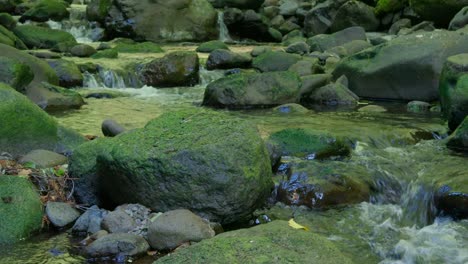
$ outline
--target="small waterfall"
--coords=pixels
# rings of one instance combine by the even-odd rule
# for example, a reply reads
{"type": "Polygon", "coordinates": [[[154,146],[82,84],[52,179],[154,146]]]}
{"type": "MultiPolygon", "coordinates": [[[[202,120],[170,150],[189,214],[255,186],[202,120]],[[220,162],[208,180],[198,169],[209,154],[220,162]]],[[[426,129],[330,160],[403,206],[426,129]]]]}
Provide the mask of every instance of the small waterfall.
{"type": "Polygon", "coordinates": [[[224,12],[222,11],[218,11],[218,21],[217,21],[219,33],[219,40],[223,42],[228,42],[232,41],[232,38],[230,37],[228,29],[225,23],[224,22],[224,12]]]}
{"type": "Polygon", "coordinates": [[[116,88],[114,89],[128,88],[132,87],[133,88],[142,87],[138,80],[137,76],[130,74],[130,73],[125,76],[120,74],[113,70],[107,69],[100,69],[98,73],[95,74],[87,73],[84,74],[84,78],[83,87],[88,88],[116,88]]]}
{"type": "Polygon", "coordinates": [[[217,70],[209,71],[205,69],[207,68],[201,67],[200,68],[199,74],[200,76],[200,85],[204,87],[208,85],[208,84],[221,78],[224,77],[224,70],[217,70]]]}

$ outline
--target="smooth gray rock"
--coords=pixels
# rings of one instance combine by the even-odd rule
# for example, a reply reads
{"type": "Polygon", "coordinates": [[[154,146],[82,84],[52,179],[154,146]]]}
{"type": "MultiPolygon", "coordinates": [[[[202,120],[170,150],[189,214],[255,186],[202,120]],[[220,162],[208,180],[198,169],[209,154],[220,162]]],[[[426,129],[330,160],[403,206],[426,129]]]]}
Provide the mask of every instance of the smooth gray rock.
{"type": "Polygon", "coordinates": [[[48,218],[53,225],[57,227],[64,227],[70,224],[76,220],[80,216],[80,212],[67,203],[57,202],[48,202],[45,211],[48,218]]]}
{"type": "Polygon", "coordinates": [[[149,250],[149,245],[143,237],[137,235],[125,233],[117,233],[115,234],[109,234],[99,238],[85,248],[85,252],[87,256],[94,257],[101,257],[114,256],[119,254],[127,256],[134,256],[141,255],[145,253],[149,250]]]}
{"type": "Polygon", "coordinates": [[[185,242],[198,242],[204,239],[207,239],[215,236],[215,232],[210,226],[208,222],[206,222],[200,217],[185,209],[180,209],[167,212],[159,216],[149,225],[148,236],[149,245],[158,250],[162,250],[173,249],[185,242]]]}
{"type": "Polygon", "coordinates": [[[465,7],[459,11],[451,21],[449,25],[449,30],[456,30],[462,28],[467,25],[468,25],[468,6],[465,7]]]}
{"type": "Polygon", "coordinates": [[[110,119],[105,119],[107,120],[104,120],[101,126],[102,133],[107,137],[113,137],[126,131],[126,129],[119,124],[114,120],[110,119]]]}
{"type": "Polygon", "coordinates": [[[126,233],[133,230],[136,226],[134,219],[125,212],[122,210],[116,210],[107,214],[103,219],[101,225],[102,228],[110,233],[126,233]]]}
{"type": "Polygon", "coordinates": [[[58,165],[62,165],[67,163],[69,159],[65,156],[51,151],[39,149],[40,150],[33,150],[28,153],[19,160],[19,163],[24,164],[29,163],[33,163],[36,167],[37,168],[50,168],[58,165]]]}
{"type": "Polygon", "coordinates": [[[85,236],[88,234],[93,234],[101,230],[101,224],[102,220],[108,212],[107,210],[101,209],[95,205],[87,210],[79,217],[72,228],[72,233],[79,236],[85,236]]]}
{"type": "Polygon", "coordinates": [[[343,30],[336,32],[332,34],[322,34],[314,36],[308,39],[307,42],[311,48],[311,51],[319,51],[323,52],[334,47],[341,46],[347,43],[355,40],[359,40],[366,41],[367,39],[365,31],[362,27],[350,27],[343,30]]]}
{"type": "Polygon", "coordinates": [[[247,68],[251,66],[252,59],[249,55],[245,54],[236,53],[228,50],[220,49],[214,50],[216,51],[211,52],[206,63],[206,67],[208,70],[221,69],[243,68],[247,68]]]}

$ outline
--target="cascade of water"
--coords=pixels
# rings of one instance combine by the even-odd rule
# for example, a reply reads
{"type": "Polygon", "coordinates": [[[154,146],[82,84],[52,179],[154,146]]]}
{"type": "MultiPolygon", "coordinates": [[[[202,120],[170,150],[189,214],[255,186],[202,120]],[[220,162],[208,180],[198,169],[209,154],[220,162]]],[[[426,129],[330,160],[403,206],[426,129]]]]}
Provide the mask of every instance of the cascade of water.
{"type": "Polygon", "coordinates": [[[86,73],[84,74],[84,78],[83,87],[88,88],[124,88],[135,87],[139,86],[136,80],[136,76],[125,76],[127,77],[122,76],[115,71],[107,69],[101,69],[98,73],[94,74],[86,73]]]}
{"type": "Polygon", "coordinates": [[[205,67],[200,67],[200,73],[199,71],[200,77],[200,82],[201,86],[205,87],[206,86],[210,83],[219,79],[223,77],[224,75],[224,71],[222,70],[217,70],[209,71],[204,68],[205,67]]]}
{"type": "Polygon", "coordinates": [[[219,33],[219,40],[223,42],[228,42],[232,41],[231,37],[230,37],[228,29],[225,23],[224,22],[224,12],[222,11],[218,11],[218,21],[217,21],[219,33]]]}

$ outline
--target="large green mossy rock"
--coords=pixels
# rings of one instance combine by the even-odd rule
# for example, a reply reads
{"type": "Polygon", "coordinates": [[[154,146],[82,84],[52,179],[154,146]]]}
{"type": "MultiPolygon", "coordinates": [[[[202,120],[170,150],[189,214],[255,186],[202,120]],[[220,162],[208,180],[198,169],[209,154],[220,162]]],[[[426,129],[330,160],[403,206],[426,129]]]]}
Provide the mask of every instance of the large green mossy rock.
{"type": "MultiPolygon", "coordinates": [[[[209,110],[193,109],[168,113],[148,123],[144,128],[124,133],[108,141],[97,154],[97,171],[98,188],[102,188],[114,203],[119,204],[131,202],[142,204],[158,211],[167,211],[180,208],[186,208],[210,220],[226,224],[248,220],[252,212],[264,203],[272,190],[271,167],[267,149],[257,130],[256,126],[244,120],[209,110]]],[[[93,172],[93,159],[96,155],[86,154],[81,157],[71,157],[70,173],[75,177],[93,172]],[[86,163],[82,163],[82,159],[86,159],[86,163]]],[[[95,151],[91,146],[85,153],[95,151]]]]}
{"type": "Polygon", "coordinates": [[[42,224],[42,204],[38,193],[33,185],[28,180],[28,179],[17,176],[10,176],[0,175],[0,244],[12,244],[26,238],[33,232],[40,229],[42,224]]]}
{"type": "Polygon", "coordinates": [[[301,56],[299,55],[276,51],[272,51],[270,52],[266,52],[253,59],[252,66],[262,72],[283,71],[288,70],[290,66],[296,63],[301,60],[301,56]]]}
{"type": "Polygon", "coordinates": [[[349,81],[349,89],[360,97],[384,99],[404,100],[408,101],[415,100],[430,102],[439,99],[439,79],[444,64],[447,58],[456,54],[468,52],[468,33],[461,31],[452,32],[446,31],[435,31],[402,36],[383,44],[372,47],[342,60],[337,66],[333,73],[335,78],[345,75],[349,81]]]}
{"type": "Polygon", "coordinates": [[[154,262],[154,264],[165,263],[169,263],[173,264],[180,263],[236,263],[314,263],[329,264],[340,263],[345,264],[353,262],[347,257],[328,239],[314,232],[312,226],[310,231],[299,230],[289,227],[287,221],[282,221],[278,220],[270,223],[247,229],[242,229],[221,234],[211,239],[206,240],[184,249],[179,250],[154,262]]]}
{"type": "Polygon", "coordinates": [[[237,109],[242,108],[249,108],[253,107],[258,108],[275,106],[288,103],[294,103],[298,101],[301,87],[301,81],[299,76],[295,73],[287,71],[281,72],[274,72],[247,74],[236,74],[225,77],[211,83],[206,88],[203,101],[203,105],[214,107],[224,107],[237,109]]]}
{"type": "Polygon", "coordinates": [[[453,132],[468,114],[468,53],[453,56],[448,58],[444,66],[441,76],[439,90],[440,88],[440,99],[442,111],[444,115],[448,120],[449,127],[453,132]]]}
{"type": "Polygon", "coordinates": [[[14,88],[18,91],[25,91],[26,87],[34,78],[34,74],[30,67],[27,65],[11,58],[0,56],[0,81],[9,85],[14,88]]]}
{"type": "Polygon", "coordinates": [[[0,25],[0,43],[3,44],[18,48],[19,49],[27,49],[26,45],[14,34],[6,28],[4,26],[0,25]]]}
{"type": "Polygon", "coordinates": [[[21,16],[20,21],[23,22],[29,20],[40,22],[44,22],[50,20],[60,21],[69,17],[70,13],[67,9],[68,3],[62,0],[40,0],[21,16]]]}
{"type": "Polygon", "coordinates": [[[52,48],[58,44],[63,43],[76,43],[75,38],[69,33],[64,31],[37,26],[31,25],[21,25],[23,26],[18,26],[14,29],[14,33],[21,39],[28,48],[32,49],[37,48],[44,49],[48,49],[52,48]]]}
{"type": "Polygon", "coordinates": [[[459,11],[464,7],[468,5],[468,0],[409,0],[411,6],[413,10],[425,20],[433,21],[440,26],[446,27],[454,16],[459,11]]]}
{"type": "Polygon", "coordinates": [[[72,61],[61,59],[55,60],[47,60],[48,64],[53,68],[57,75],[59,79],[59,85],[66,88],[71,87],[81,87],[83,84],[83,76],[80,70],[76,64],[72,61]]]}

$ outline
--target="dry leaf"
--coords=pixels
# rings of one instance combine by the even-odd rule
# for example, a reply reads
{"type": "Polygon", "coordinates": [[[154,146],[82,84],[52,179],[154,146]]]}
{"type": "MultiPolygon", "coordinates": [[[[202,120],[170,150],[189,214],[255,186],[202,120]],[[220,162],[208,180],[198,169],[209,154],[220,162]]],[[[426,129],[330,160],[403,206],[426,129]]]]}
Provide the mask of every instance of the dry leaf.
{"type": "Polygon", "coordinates": [[[295,229],[302,229],[306,231],[309,231],[309,228],[301,225],[295,222],[294,219],[290,219],[288,222],[289,226],[295,229]]]}

